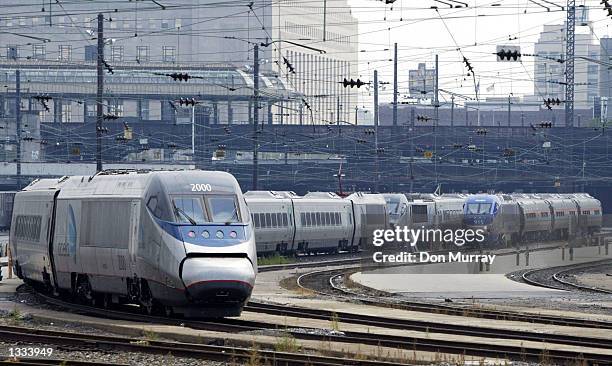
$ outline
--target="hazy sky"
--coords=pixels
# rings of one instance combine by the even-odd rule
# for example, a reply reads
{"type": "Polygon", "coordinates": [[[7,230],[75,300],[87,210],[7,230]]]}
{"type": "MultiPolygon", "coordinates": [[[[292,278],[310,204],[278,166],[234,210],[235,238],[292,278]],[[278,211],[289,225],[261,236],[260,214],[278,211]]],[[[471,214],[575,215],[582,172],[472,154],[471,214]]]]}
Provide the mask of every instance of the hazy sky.
{"type": "MultiPolygon", "coordinates": [[[[533,94],[533,57],[524,57],[522,63],[497,62],[494,53],[497,45],[520,45],[523,53],[531,53],[544,24],[562,24],[566,17],[566,12],[559,7],[545,3],[548,2],[565,6],[565,1],[535,0],[550,7],[550,11],[527,0],[467,1],[469,8],[449,9],[448,5],[432,0],[398,0],[391,6],[375,0],[349,0],[354,14],[360,21],[360,49],[367,51],[360,53],[360,72],[364,80],[371,80],[374,68],[379,69],[380,80],[392,82],[393,65],[389,61],[393,56],[393,43],[397,41],[399,49],[400,95],[407,94],[408,70],[416,67],[419,62],[433,63],[435,53],[439,54],[440,72],[440,88],[474,97],[474,79],[466,76],[467,70],[462,62],[463,55],[469,60],[480,83],[480,96],[507,96],[511,93],[518,94],[533,94]],[[434,5],[439,7],[438,11],[429,8],[434,5]]],[[[577,33],[593,32],[595,40],[607,36],[612,19],[608,18],[599,0],[589,1],[577,0],[577,33]],[[582,4],[588,9],[588,17],[592,22],[592,28],[578,25],[582,22],[582,4]]],[[[391,101],[392,89],[390,85],[382,94],[382,100],[391,101]]],[[[364,105],[370,98],[365,94],[363,98],[364,105]]]]}

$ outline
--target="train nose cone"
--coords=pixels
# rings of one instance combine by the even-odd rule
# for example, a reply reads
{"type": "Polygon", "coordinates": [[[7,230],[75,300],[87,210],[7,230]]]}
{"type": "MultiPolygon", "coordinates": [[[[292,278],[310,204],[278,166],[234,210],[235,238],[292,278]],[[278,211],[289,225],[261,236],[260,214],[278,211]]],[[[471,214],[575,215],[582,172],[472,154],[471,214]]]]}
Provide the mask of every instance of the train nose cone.
{"type": "Polygon", "coordinates": [[[183,264],[182,275],[182,279],[185,285],[187,293],[194,302],[210,304],[229,303],[243,303],[248,300],[251,294],[255,279],[255,273],[251,262],[246,258],[219,258],[196,257],[192,258],[187,258],[183,264]]]}

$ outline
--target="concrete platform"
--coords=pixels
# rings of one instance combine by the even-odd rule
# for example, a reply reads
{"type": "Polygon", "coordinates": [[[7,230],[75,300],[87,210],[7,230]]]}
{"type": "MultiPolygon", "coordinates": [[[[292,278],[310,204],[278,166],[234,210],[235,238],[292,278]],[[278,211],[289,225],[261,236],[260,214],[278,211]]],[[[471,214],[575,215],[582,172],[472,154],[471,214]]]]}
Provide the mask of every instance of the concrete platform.
{"type": "Polygon", "coordinates": [[[565,291],[537,287],[511,280],[501,274],[480,274],[476,275],[468,274],[387,274],[365,273],[358,272],[352,275],[351,280],[364,286],[387,292],[402,294],[409,293],[411,297],[446,297],[455,299],[462,298],[499,298],[522,297],[546,297],[565,293],[565,291]]]}

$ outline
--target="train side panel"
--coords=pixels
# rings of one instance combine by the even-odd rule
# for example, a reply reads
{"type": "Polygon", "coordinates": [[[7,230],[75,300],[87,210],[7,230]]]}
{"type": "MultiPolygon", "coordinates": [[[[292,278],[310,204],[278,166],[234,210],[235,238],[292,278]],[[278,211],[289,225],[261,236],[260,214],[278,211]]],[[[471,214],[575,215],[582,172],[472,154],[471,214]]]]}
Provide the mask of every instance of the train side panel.
{"type": "Polygon", "coordinates": [[[10,235],[10,242],[11,252],[15,262],[15,271],[20,278],[32,280],[45,283],[49,285],[53,284],[53,270],[50,252],[49,239],[52,234],[53,214],[57,190],[47,190],[43,191],[25,191],[17,193],[13,213],[10,235]]]}

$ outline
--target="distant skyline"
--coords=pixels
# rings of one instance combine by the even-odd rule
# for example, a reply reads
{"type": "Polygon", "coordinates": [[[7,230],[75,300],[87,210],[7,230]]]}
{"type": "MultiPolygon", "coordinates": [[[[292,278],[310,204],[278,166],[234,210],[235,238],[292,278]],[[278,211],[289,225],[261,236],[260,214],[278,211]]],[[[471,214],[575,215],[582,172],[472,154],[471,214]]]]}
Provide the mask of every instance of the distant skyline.
{"type": "MultiPolygon", "coordinates": [[[[389,82],[393,81],[393,44],[398,42],[400,95],[408,95],[408,70],[416,68],[419,62],[425,62],[432,68],[435,53],[439,54],[441,88],[475,98],[474,78],[466,76],[467,70],[462,61],[463,55],[467,58],[475,71],[476,83],[480,83],[480,98],[530,95],[534,95],[533,76],[533,58],[525,56],[522,63],[497,62],[494,53],[497,45],[520,45],[522,53],[532,53],[544,24],[564,24],[567,13],[559,7],[550,6],[550,11],[526,0],[516,1],[467,1],[469,8],[450,9],[441,2],[397,0],[392,7],[381,2],[370,0],[350,0],[353,13],[360,22],[359,32],[360,54],[359,76],[366,81],[371,81],[374,69],[379,69],[379,80],[389,82]],[[438,12],[429,6],[439,6],[438,12]]],[[[577,33],[592,33],[595,41],[609,35],[612,21],[597,1],[577,1],[577,33]],[[586,9],[593,28],[582,26],[582,9],[586,9]]],[[[381,91],[380,98],[382,102],[392,101],[392,85],[381,91]]],[[[365,89],[361,94],[361,102],[371,108],[371,97],[365,89]]],[[[555,1],[560,5],[565,5],[565,1],[555,1]]],[[[447,96],[441,95],[442,102],[447,96]]]]}

